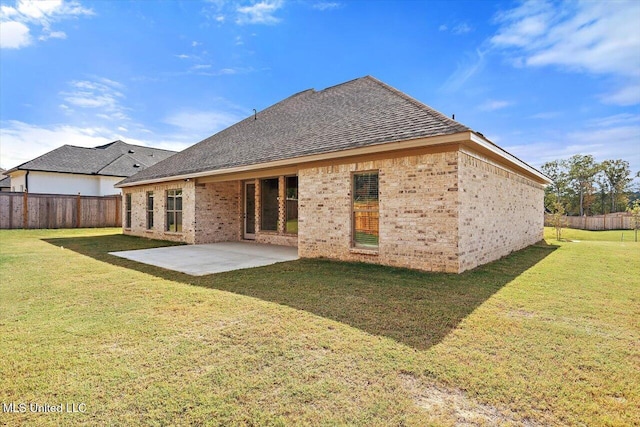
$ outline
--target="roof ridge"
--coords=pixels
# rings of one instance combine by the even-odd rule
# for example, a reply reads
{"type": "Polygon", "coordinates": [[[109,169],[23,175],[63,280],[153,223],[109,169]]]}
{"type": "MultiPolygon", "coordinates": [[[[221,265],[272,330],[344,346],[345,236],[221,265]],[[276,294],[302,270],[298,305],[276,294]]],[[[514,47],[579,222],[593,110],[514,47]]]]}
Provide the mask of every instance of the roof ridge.
{"type": "Polygon", "coordinates": [[[131,144],[120,140],[119,141],[128,146],[142,148],[159,151],[165,151],[170,152],[177,153],[176,151],[165,149],[147,146],[135,144],[131,144]]]}
{"type": "Polygon", "coordinates": [[[144,168],[150,167],[142,161],[129,155],[128,153],[123,153],[107,164],[95,172],[95,174],[100,174],[100,172],[112,165],[116,162],[124,157],[128,157],[136,163],[140,163],[146,167],[144,168]]]}
{"type": "Polygon", "coordinates": [[[430,106],[421,102],[416,99],[397,89],[389,85],[370,75],[368,75],[362,78],[364,79],[368,79],[384,88],[401,97],[407,101],[418,107],[423,110],[424,110],[440,119],[448,122],[457,126],[461,126],[469,130],[469,127],[447,116],[430,106]]]}
{"type": "Polygon", "coordinates": [[[372,76],[367,75],[366,76],[355,78],[348,81],[337,84],[330,86],[327,87],[317,92],[324,92],[330,90],[355,82],[359,80],[364,80],[372,76]]]}

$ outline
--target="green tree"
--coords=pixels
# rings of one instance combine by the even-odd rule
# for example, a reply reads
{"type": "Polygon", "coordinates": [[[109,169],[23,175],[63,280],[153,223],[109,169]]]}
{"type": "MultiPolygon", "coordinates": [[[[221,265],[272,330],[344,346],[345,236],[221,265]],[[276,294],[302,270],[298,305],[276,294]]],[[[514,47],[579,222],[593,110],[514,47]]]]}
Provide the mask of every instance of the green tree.
{"type": "Polygon", "coordinates": [[[597,174],[595,178],[595,182],[597,186],[597,198],[596,202],[597,206],[596,212],[600,212],[601,214],[605,214],[612,211],[609,208],[608,198],[610,193],[610,185],[608,180],[602,171],[597,174]]]}
{"type": "Polygon", "coordinates": [[[625,204],[622,198],[624,197],[629,185],[632,181],[631,172],[628,161],[617,159],[619,160],[606,160],[601,163],[601,169],[603,174],[606,178],[609,187],[610,207],[611,208],[610,212],[618,212],[620,206],[625,204]]]}
{"type": "Polygon", "coordinates": [[[582,155],[578,154],[571,157],[567,162],[570,184],[578,196],[579,200],[578,204],[579,210],[579,215],[583,216],[585,212],[585,206],[589,206],[584,201],[593,201],[592,195],[595,176],[601,168],[594,160],[593,155],[582,155]]]}
{"type": "Polygon", "coordinates": [[[551,179],[552,183],[545,190],[545,206],[549,207],[551,210],[556,202],[562,203],[566,203],[567,191],[569,177],[567,169],[566,160],[553,160],[542,165],[541,170],[545,175],[551,179]]]}

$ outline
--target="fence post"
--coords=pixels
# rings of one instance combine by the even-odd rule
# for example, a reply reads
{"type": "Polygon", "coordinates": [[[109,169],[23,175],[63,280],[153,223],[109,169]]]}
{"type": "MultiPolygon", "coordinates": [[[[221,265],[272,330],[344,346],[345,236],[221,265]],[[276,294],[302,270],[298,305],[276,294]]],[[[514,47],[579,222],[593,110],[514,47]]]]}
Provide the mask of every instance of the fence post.
{"type": "Polygon", "coordinates": [[[80,228],[81,224],[81,197],[80,192],[78,192],[76,200],[76,204],[77,224],[77,228],[80,228]]]}
{"type": "Polygon", "coordinates": [[[119,196],[114,196],[114,200],[115,212],[114,222],[113,226],[116,227],[118,226],[119,220],[120,211],[119,200],[119,196]]]}
{"type": "Polygon", "coordinates": [[[13,195],[12,195],[10,196],[9,197],[9,218],[8,229],[12,229],[13,227],[13,195]]]}
{"type": "Polygon", "coordinates": [[[23,229],[27,229],[28,227],[28,190],[25,190],[23,194],[23,229]]]}

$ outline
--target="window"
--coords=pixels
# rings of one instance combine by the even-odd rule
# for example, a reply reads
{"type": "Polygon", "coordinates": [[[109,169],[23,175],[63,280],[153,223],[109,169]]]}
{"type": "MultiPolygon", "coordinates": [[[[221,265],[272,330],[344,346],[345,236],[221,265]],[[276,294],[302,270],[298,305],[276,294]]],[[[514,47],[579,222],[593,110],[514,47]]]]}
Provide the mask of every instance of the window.
{"type": "Polygon", "coordinates": [[[261,230],[276,231],[278,230],[278,218],[279,214],[278,197],[278,180],[277,178],[263,179],[261,183],[261,230]]]}
{"type": "Polygon", "coordinates": [[[131,193],[126,193],[125,196],[125,227],[127,228],[131,228],[131,219],[132,201],[132,197],[131,193]]]}
{"type": "Polygon", "coordinates": [[[353,175],[353,231],[352,233],[353,245],[360,248],[370,248],[374,249],[378,247],[379,237],[379,203],[378,172],[367,172],[353,175]]]}
{"type": "Polygon", "coordinates": [[[286,187],[286,223],[285,232],[296,234],[298,233],[298,176],[285,177],[286,187]]]}
{"type": "Polygon", "coordinates": [[[150,191],[146,193],[147,195],[147,229],[153,229],[154,217],[153,219],[154,209],[154,192],[150,191]]]}
{"type": "Polygon", "coordinates": [[[172,232],[182,232],[182,190],[180,189],[167,190],[167,204],[166,208],[167,216],[166,230],[172,232]]]}

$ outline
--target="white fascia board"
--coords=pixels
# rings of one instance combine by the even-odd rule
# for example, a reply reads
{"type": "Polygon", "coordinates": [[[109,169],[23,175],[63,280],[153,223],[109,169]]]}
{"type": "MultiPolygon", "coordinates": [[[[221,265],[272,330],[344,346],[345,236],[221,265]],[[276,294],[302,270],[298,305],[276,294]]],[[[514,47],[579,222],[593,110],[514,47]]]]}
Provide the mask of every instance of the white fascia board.
{"type": "Polygon", "coordinates": [[[551,184],[552,182],[548,177],[526,163],[496,145],[485,138],[472,131],[470,134],[470,140],[476,144],[498,156],[509,162],[514,164],[540,179],[542,181],[547,184],[551,184]]]}

